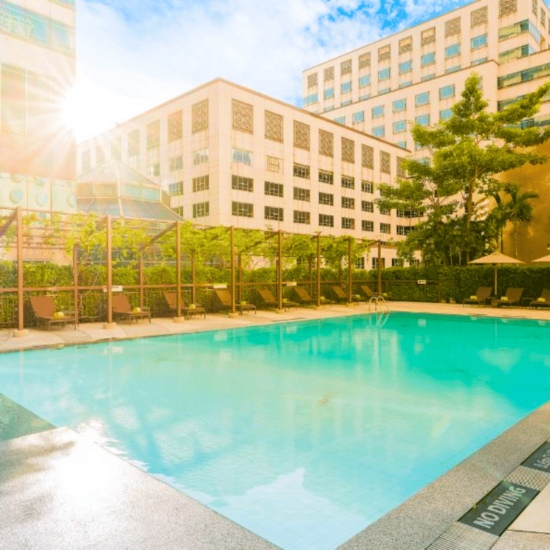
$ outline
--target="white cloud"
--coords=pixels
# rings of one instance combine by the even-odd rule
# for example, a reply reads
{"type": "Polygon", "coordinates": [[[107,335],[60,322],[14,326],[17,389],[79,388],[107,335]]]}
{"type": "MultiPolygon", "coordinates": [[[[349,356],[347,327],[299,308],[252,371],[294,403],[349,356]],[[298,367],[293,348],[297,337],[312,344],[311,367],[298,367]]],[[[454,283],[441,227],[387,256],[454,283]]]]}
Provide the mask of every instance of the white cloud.
{"type": "Polygon", "coordinates": [[[223,77],[286,101],[295,102],[301,94],[301,72],[308,67],[377,39],[393,30],[413,24],[444,4],[450,9],[465,0],[387,0],[381,4],[380,0],[78,0],[78,91],[80,118],[78,136],[82,139],[98,133],[143,111],[216,77],[223,77]],[[381,6],[391,15],[398,6],[405,10],[405,17],[386,19],[379,14],[381,6]]]}

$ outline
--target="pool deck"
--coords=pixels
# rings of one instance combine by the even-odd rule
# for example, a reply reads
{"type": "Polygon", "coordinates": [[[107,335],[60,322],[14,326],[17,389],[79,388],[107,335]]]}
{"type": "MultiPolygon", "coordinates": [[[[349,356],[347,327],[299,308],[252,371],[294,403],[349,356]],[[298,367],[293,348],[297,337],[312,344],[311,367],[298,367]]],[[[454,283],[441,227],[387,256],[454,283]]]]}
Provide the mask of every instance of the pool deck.
{"type": "MultiPolygon", "coordinates": [[[[268,550],[276,547],[123,460],[66,428],[53,427],[0,394],[0,549],[113,549],[131,548],[209,550],[268,550]],[[15,418],[22,431],[14,433],[15,418]]],[[[536,477],[541,489],[538,495],[500,537],[480,536],[478,531],[475,546],[456,532],[458,520],[504,479],[516,480],[525,469],[520,465],[550,437],[550,407],[548,403],[426,487],[410,499],[341,546],[340,550],[440,550],[537,550],[550,549],[550,483],[545,485],[540,479],[550,481],[550,470],[536,477]]],[[[76,331],[69,328],[49,332],[33,330],[24,338],[14,338],[8,330],[0,330],[0,353],[27,349],[85,344],[95,342],[266,325],[282,322],[319,319],[369,313],[366,305],[351,307],[343,305],[312,309],[300,309],[281,314],[263,311],[233,319],[218,314],[177,324],[170,319],[154,319],[152,323],[124,324],[106,331],[101,324],[82,325],[76,331]]],[[[550,311],[464,307],[455,304],[389,303],[391,311],[530,319],[550,323],[550,311]]]]}

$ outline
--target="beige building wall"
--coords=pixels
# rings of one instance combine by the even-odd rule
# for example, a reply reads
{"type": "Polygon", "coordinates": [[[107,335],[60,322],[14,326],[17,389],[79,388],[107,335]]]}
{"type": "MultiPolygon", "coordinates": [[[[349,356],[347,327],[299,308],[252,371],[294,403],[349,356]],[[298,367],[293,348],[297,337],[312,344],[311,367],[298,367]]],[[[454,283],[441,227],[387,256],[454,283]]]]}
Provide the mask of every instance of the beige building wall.
{"type": "Polygon", "coordinates": [[[84,172],[112,155],[151,178],[172,195],[172,207],[197,224],[212,226],[220,225],[263,230],[267,229],[306,234],[345,235],[372,240],[379,238],[388,243],[383,255],[388,266],[396,259],[396,249],[390,244],[402,238],[414,220],[391,214],[380,213],[374,203],[379,193],[375,184],[381,182],[392,183],[398,173],[400,160],[407,152],[396,146],[253,91],[219,79],[204,85],[116,127],[106,134],[79,145],[78,170],[84,172]]]}
{"type": "Polygon", "coordinates": [[[12,0],[0,5],[0,206],[65,211],[75,209],[76,144],[73,134],[62,119],[63,103],[67,91],[73,86],[75,78],[75,0],[12,0]]]}

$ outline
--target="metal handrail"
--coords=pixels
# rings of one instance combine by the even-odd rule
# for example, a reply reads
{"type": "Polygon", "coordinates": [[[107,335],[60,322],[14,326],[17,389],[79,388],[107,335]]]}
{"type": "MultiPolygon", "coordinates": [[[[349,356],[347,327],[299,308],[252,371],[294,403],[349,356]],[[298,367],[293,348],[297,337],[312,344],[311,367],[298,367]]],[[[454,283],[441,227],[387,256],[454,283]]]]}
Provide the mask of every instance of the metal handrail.
{"type": "Polygon", "coordinates": [[[374,302],[375,306],[375,311],[378,311],[378,306],[380,305],[385,307],[384,311],[387,313],[391,312],[390,311],[385,299],[383,296],[374,296],[370,298],[369,303],[369,311],[371,311],[371,306],[374,302]]]}

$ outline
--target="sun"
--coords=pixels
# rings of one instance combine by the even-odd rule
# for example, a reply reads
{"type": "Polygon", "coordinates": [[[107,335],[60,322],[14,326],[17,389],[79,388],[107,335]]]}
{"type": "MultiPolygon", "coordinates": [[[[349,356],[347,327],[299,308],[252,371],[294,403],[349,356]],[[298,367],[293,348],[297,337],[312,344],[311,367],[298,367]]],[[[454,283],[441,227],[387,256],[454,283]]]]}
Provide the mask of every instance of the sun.
{"type": "Polygon", "coordinates": [[[77,140],[87,139],[96,133],[98,123],[93,106],[93,100],[82,86],[77,83],[74,87],[67,91],[63,100],[62,115],[62,121],[65,126],[73,131],[77,140]]]}

